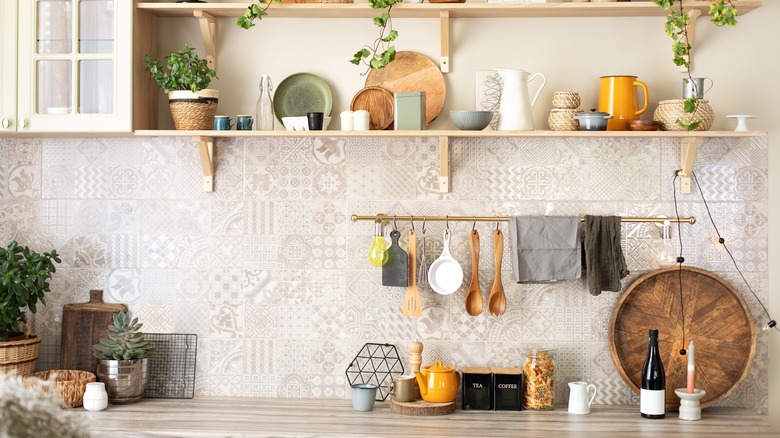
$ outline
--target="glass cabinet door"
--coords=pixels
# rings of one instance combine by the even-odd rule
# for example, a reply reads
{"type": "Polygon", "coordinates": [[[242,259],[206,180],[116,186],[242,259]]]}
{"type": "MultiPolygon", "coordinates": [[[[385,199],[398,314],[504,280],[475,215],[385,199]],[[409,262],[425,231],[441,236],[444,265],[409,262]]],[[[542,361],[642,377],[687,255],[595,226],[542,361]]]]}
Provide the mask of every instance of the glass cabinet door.
{"type": "Polygon", "coordinates": [[[19,50],[20,93],[19,102],[20,113],[31,118],[30,131],[131,131],[130,98],[132,91],[131,68],[132,42],[132,0],[19,0],[20,22],[29,19],[32,39],[23,50],[21,43],[19,50]]]}

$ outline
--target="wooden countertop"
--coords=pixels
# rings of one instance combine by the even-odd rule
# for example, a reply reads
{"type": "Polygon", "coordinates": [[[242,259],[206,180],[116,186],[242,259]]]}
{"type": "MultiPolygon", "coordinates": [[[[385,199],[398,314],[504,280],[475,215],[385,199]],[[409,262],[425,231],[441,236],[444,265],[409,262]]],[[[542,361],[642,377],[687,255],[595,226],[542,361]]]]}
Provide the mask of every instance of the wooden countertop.
{"type": "Polygon", "coordinates": [[[392,413],[387,402],[377,402],[373,412],[355,412],[349,400],[333,400],[201,397],[190,400],[146,399],[131,405],[111,405],[103,412],[90,412],[80,409],[73,411],[85,417],[93,437],[106,438],[165,437],[456,437],[584,437],[589,436],[630,438],[683,436],[688,437],[780,437],[780,433],[771,431],[768,418],[743,410],[724,408],[704,409],[701,421],[690,422],[679,420],[676,412],[669,412],[664,420],[646,420],[639,415],[638,407],[618,406],[594,406],[590,415],[569,415],[563,405],[552,411],[457,411],[453,414],[439,417],[410,417],[392,413]]]}

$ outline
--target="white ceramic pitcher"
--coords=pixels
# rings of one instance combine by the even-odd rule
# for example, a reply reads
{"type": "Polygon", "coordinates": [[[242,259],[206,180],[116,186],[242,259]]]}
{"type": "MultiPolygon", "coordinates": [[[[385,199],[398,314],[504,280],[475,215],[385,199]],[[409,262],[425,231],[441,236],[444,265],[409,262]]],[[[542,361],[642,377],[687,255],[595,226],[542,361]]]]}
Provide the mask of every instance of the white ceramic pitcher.
{"type": "Polygon", "coordinates": [[[580,381],[569,382],[570,392],[569,397],[568,412],[572,414],[590,414],[590,406],[596,394],[597,389],[596,389],[595,385],[580,381]],[[592,395],[588,396],[592,388],[592,395]]]}
{"type": "Polygon", "coordinates": [[[529,72],[523,70],[503,69],[495,69],[501,77],[503,84],[499,107],[499,112],[497,130],[533,130],[532,110],[540,94],[546,83],[546,77],[541,73],[530,74],[529,72]],[[542,78],[542,82],[533,98],[529,100],[528,83],[538,77],[542,78]]]}

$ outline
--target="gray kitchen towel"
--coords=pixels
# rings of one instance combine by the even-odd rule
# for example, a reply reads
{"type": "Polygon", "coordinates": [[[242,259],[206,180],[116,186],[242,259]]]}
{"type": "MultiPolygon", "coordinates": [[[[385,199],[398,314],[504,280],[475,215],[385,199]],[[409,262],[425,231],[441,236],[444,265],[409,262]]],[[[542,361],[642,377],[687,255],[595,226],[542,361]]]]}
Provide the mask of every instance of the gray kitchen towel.
{"type": "Polygon", "coordinates": [[[581,240],[579,234],[580,219],[576,217],[522,216],[511,216],[509,229],[511,242],[511,255],[515,280],[520,283],[544,283],[577,279],[581,276],[582,269],[581,260],[581,240]]]}
{"type": "Polygon", "coordinates": [[[602,291],[621,291],[621,280],[629,274],[621,246],[621,218],[614,216],[594,216],[586,215],[583,230],[583,241],[587,281],[590,294],[595,296],[600,295],[602,291]]]}

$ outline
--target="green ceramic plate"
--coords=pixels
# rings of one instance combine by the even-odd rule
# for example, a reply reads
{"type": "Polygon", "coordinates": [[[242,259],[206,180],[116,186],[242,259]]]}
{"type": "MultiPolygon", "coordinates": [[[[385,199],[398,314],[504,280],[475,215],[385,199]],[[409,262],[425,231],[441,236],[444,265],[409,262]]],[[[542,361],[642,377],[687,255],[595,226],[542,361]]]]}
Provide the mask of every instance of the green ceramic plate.
{"type": "Polygon", "coordinates": [[[281,123],[282,117],[306,116],[307,112],[323,112],[325,116],[330,116],[332,108],[332,93],[327,83],[316,75],[308,73],[296,73],[286,78],[278,85],[274,95],[274,111],[277,118],[281,123]]]}

